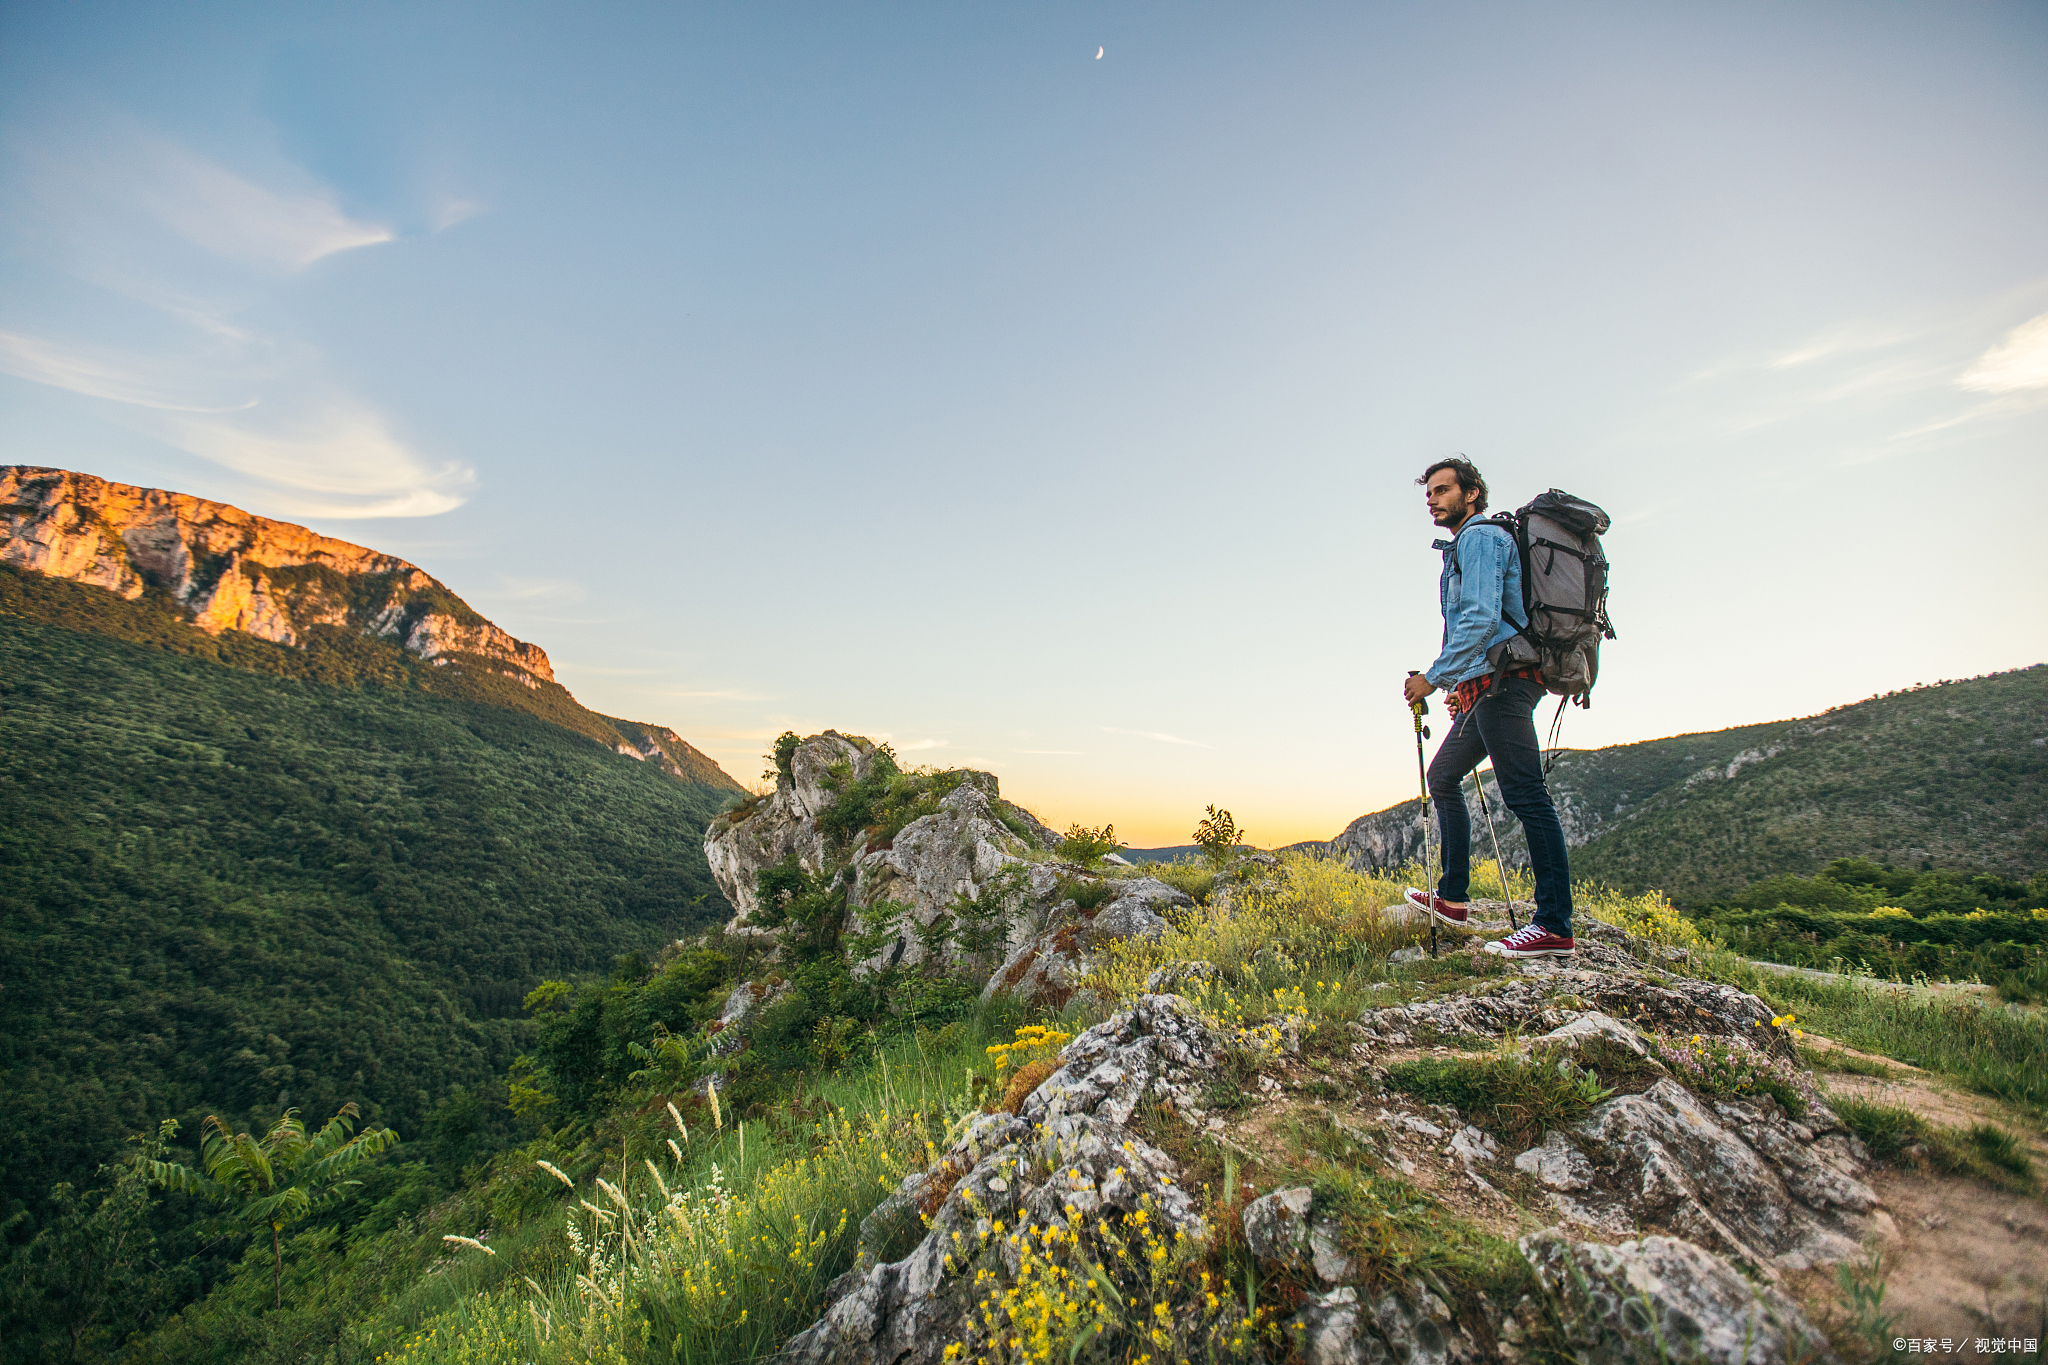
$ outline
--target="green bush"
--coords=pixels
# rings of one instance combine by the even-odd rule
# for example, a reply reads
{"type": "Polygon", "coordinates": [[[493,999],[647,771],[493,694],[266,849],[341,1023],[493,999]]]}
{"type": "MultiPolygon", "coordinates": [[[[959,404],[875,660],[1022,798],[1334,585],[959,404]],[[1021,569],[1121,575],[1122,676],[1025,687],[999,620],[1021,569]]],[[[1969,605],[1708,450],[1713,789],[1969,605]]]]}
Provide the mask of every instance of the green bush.
{"type": "Polygon", "coordinates": [[[1106,854],[1113,853],[1126,845],[1115,838],[1113,825],[1107,823],[1098,830],[1076,823],[1070,827],[1057,849],[1057,856],[1064,860],[1088,866],[1106,854]]]}

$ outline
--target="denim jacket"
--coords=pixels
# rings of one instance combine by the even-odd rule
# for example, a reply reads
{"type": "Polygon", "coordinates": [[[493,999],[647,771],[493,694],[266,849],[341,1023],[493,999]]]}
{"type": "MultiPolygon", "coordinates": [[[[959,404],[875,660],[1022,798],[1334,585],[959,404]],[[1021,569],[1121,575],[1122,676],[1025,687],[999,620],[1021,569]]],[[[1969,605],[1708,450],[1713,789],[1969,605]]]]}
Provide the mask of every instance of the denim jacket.
{"type": "Polygon", "coordinates": [[[1511,613],[1519,617],[1522,597],[1522,571],[1513,537],[1497,525],[1474,523],[1463,530],[1452,540],[1436,540],[1432,546],[1442,551],[1444,560],[1440,583],[1440,607],[1445,621],[1441,654],[1425,672],[1426,681],[1444,690],[1492,671],[1486,654],[1494,645],[1514,637],[1518,633],[1502,603],[1512,603],[1511,613]]]}

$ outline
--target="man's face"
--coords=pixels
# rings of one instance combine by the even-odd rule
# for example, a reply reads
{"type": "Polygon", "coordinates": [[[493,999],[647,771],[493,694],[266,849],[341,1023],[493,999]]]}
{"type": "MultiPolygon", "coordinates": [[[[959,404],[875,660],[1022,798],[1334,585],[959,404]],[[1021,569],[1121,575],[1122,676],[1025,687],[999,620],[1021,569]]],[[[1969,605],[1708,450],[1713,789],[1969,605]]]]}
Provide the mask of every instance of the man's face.
{"type": "Polygon", "coordinates": [[[1435,524],[1448,527],[1459,525],[1467,518],[1469,507],[1468,497],[1459,484],[1455,472],[1449,469],[1442,469],[1431,475],[1425,489],[1426,499],[1435,524]]]}

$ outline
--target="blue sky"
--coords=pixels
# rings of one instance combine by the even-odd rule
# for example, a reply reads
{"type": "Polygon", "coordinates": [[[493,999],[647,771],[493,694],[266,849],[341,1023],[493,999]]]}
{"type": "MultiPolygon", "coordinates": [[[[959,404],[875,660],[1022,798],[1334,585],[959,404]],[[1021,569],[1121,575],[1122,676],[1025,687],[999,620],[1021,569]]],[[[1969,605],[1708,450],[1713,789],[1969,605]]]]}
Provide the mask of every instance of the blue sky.
{"type": "Polygon", "coordinates": [[[2048,7],[2032,4],[1416,5],[126,5],[70,0],[0,8],[0,457],[211,496],[410,557],[555,661],[562,679],[596,709],[671,725],[749,780],[776,732],[833,727],[889,737],[908,759],[989,767],[1048,820],[1112,821],[1137,844],[1182,843],[1206,802],[1230,806],[1260,843],[1326,836],[1414,785],[1399,679],[1435,652],[1433,533],[1411,481],[1430,457],[1466,451],[1510,506],[1556,484],[1611,510],[1617,623],[1593,710],[1567,719],[1565,741],[1588,746],[1806,713],[1896,687],[2042,661],[2048,636],[2037,527],[2048,447],[2048,7]]]}

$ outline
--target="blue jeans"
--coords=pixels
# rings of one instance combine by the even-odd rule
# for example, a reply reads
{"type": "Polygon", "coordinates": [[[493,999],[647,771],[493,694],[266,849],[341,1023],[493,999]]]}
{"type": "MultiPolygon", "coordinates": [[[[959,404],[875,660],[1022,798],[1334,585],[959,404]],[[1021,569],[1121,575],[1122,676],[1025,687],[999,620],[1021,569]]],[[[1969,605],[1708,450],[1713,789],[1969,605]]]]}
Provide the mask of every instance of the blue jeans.
{"type": "Polygon", "coordinates": [[[1470,821],[1461,783],[1483,760],[1490,756],[1502,800],[1523,824],[1535,885],[1535,923],[1561,937],[1572,935],[1572,896],[1566,839],[1546,786],[1533,712],[1546,691],[1540,683],[1527,678],[1506,678],[1490,687],[1470,713],[1459,716],[1428,768],[1428,786],[1437,811],[1444,871],[1436,893],[1447,901],[1463,902],[1469,899],[1470,821]]]}

